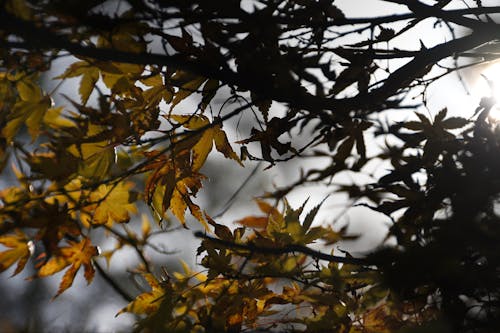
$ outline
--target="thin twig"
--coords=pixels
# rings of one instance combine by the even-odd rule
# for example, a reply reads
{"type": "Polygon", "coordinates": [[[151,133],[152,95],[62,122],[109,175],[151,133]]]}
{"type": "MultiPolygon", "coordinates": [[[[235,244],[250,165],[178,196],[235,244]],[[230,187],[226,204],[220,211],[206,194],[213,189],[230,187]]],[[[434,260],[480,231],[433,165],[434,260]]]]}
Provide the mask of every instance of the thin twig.
{"type": "Polygon", "coordinates": [[[94,260],[94,265],[99,273],[109,286],[125,300],[125,301],[130,302],[134,300],[134,297],[131,296],[120,286],[117,283],[101,266],[98,262],[94,260]]]}

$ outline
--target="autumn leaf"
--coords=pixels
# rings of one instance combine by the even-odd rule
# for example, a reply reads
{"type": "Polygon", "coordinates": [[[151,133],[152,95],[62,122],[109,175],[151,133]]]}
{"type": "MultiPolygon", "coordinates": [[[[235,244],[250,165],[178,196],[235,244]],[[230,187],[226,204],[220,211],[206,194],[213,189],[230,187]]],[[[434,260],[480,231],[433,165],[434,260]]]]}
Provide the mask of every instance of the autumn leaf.
{"type": "Polygon", "coordinates": [[[157,311],[160,306],[162,300],[165,295],[165,291],[155,277],[151,274],[147,274],[149,273],[143,275],[146,280],[151,288],[150,292],[140,294],[131,302],[125,307],[116,314],[115,317],[125,312],[128,312],[136,314],[151,314],[157,311]]]}
{"type": "Polygon", "coordinates": [[[174,159],[158,158],[158,162],[154,162],[150,168],[155,170],[146,181],[145,195],[147,203],[151,206],[158,218],[163,218],[165,212],[169,209],[172,213],[181,223],[185,228],[185,213],[188,208],[193,216],[208,229],[208,227],[200,207],[193,202],[191,197],[195,197],[197,193],[202,186],[202,180],[207,178],[202,174],[189,169],[189,154],[184,154],[178,153],[174,159]],[[187,166],[186,169],[181,166],[187,166]]]}
{"type": "Polygon", "coordinates": [[[44,125],[44,116],[51,104],[50,98],[44,96],[41,89],[35,81],[37,77],[29,76],[17,82],[16,87],[20,98],[7,114],[7,122],[2,130],[2,134],[8,139],[12,139],[24,124],[27,128],[33,140],[37,137],[44,125]]]}
{"type": "Polygon", "coordinates": [[[172,81],[177,83],[179,86],[178,90],[175,95],[171,103],[171,107],[170,112],[178,104],[183,100],[192,94],[196,92],[201,85],[208,79],[202,76],[197,76],[187,72],[179,71],[172,77],[172,81]]]}
{"type": "Polygon", "coordinates": [[[246,227],[260,229],[265,229],[267,226],[269,218],[266,216],[248,216],[246,217],[241,219],[235,222],[236,223],[242,225],[246,227]]]}
{"type": "Polygon", "coordinates": [[[282,215],[276,208],[265,201],[260,199],[255,200],[261,211],[274,220],[279,221],[283,220],[283,216],[282,215]]]}
{"type": "Polygon", "coordinates": [[[76,124],[72,121],[65,117],[64,116],[64,108],[62,107],[54,107],[56,108],[51,108],[46,111],[43,118],[44,123],[48,125],[50,127],[55,129],[62,128],[76,127],[76,124]]]}
{"type": "Polygon", "coordinates": [[[170,205],[169,207],[173,215],[185,226],[185,212],[188,207],[193,216],[205,226],[205,229],[209,229],[203,217],[199,206],[192,202],[190,196],[195,194],[201,187],[201,180],[205,178],[202,174],[196,173],[191,174],[193,175],[177,180],[174,190],[170,199],[170,205]]]}
{"type": "Polygon", "coordinates": [[[395,315],[391,314],[389,310],[386,305],[382,304],[365,313],[363,317],[363,332],[383,333],[387,333],[394,332],[398,330],[402,327],[403,323],[395,315]]]}
{"type": "Polygon", "coordinates": [[[214,79],[209,79],[205,84],[203,88],[202,95],[202,101],[201,108],[204,109],[207,107],[215,95],[219,87],[219,81],[214,79]]]}
{"type": "Polygon", "coordinates": [[[76,62],[70,65],[63,74],[60,75],[54,78],[57,79],[61,79],[77,77],[81,76],[81,79],[78,91],[80,95],[82,104],[85,105],[87,102],[96,84],[99,79],[100,73],[98,68],[83,60],[83,61],[76,62]]]}
{"type": "Polygon", "coordinates": [[[24,268],[29,258],[34,252],[34,246],[32,241],[27,238],[25,234],[21,231],[16,229],[15,234],[9,234],[0,236],[0,243],[9,249],[0,253],[0,272],[3,272],[15,263],[18,262],[17,266],[12,276],[19,274],[24,268]]]}
{"type": "Polygon", "coordinates": [[[202,115],[171,115],[170,118],[183,125],[183,127],[193,130],[197,130],[204,129],[197,142],[192,149],[192,167],[193,171],[198,171],[202,167],[206,160],[208,155],[212,149],[214,143],[217,150],[223,154],[226,157],[234,160],[243,166],[239,158],[230,145],[226,135],[219,123],[210,125],[210,123],[207,117],[202,115]]]}
{"type": "Polygon", "coordinates": [[[69,246],[63,247],[40,268],[37,275],[39,277],[44,277],[52,275],[70,266],[68,270],[64,274],[55,297],[59,296],[63,292],[71,286],[78,270],[83,266],[84,268],[84,276],[88,284],[90,284],[94,276],[95,272],[92,262],[93,257],[99,254],[98,248],[92,245],[89,238],[84,238],[79,242],[68,241],[69,246]]]}
{"type": "Polygon", "coordinates": [[[88,225],[103,225],[101,224],[111,225],[113,222],[118,223],[124,223],[129,221],[130,217],[130,213],[137,213],[137,208],[133,202],[135,198],[134,192],[131,191],[134,183],[128,182],[121,182],[115,185],[117,186],[103,184],[98,187],[98,189],[90,194],[90,199],[93,205],[86,207],[85,211],[90,212],[82,216],[82,221],[88,225]]]}
{"type": "Polygon", "coordinates": [[[261,211],[267,215],[263,216],[248,216],[237,221],[235,223],[242,225],[246,227],[258,229],[266,229],[270,220],[277,222],[283,222],[283,217],[279,211],[274,207],[268,203],[260,199],[255,200],[261,211]]]}
{"type": "MultiPolygon", "coordinates": [[[[72,145],[67,149],[73,156],[80,158],[81,160],[78,170],[78,174],[87,178],[100,180],[107,176],[109,171],[115,160],[115,148],[107,141],[99,141],[95,142],[91,142],[72,145]]],[[[104,129],[100,126],[88,126],[89,128],[87,134],[88,137],[97,137],[103,133],[104,129]]]]}

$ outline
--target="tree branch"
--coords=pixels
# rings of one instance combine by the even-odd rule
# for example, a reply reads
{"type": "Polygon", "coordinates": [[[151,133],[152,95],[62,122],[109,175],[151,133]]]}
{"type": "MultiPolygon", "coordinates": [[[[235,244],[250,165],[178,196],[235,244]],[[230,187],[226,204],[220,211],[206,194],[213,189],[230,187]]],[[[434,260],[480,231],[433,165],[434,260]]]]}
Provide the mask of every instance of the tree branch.
{"type": "Polygon", "coordinates": [[[346,264],[361,265],[371,265],[364,258],[344,257],[331,255],[311,249],[309,247],[296,244],[291,244],[281,248],[263,247],[252,244],[239,244],[232,242],[209,236],[200,231],[194,233],[195,237],[201,238],[225,247],[235,249],[246,250],[252,252],[277,255],[298,252],[307,255],[316,259],[346,264]]]}
{"type": "Polygon", "coordinates": [[[96,269],[100,274],[107,284],[111,286],[113,290],[119,294],[125,301],[130,302],[134,300],[134,297],[130,296],[123,288],[116,283],[100,265],[97,261],[94,260],[93,262],[96,269]]]}

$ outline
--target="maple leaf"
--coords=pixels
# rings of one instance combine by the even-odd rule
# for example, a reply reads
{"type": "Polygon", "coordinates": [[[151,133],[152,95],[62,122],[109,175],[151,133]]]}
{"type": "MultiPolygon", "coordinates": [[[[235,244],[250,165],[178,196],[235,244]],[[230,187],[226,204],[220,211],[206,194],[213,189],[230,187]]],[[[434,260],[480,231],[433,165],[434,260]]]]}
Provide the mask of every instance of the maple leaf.
{"type": "Polygon", "coordinates": [[[247,216],[235,222],[246,227],[260,229],[264,229],[267,227],[268,221],[268,217],[266,216],[247,216]]]}
{"type": "Polygon", "coordinates": [[[160,158],[151,165],[150,168],[155,168],[154,172],[150,175],[146,183],[145,195],[147,202],[158,216],[162,217],[167,209],[170,209],[173,215],[185,226],[185,212],[188,207],[191,214],[207,228],[208,228],[202,212],[199,206],[192,202],[190,196],[194,197],[202,186],[201,181],[206,178],[202,173],[194,172],[189,168],[189,159],[185,159],[186,154],[179,154],[173,159],[160,158]]]}
{"type": "Polygon", "coordinates": [[[135,192],[132,192],[133,183],[129,182],[121,182],[115,185],[109,185],[103,184],[98,187],[98,189],[90,194],[90,199],[94,204],[85,208],[87,212],[94,212],[82,215],[82,221],[88,225],[101,225],[105,224],[110,226],[113,222],[120,223],[128,222],[130,218],[130,213],[137,213],[137,208],[133,202],[135,199],[135,192]]]}
{"type": "Polygon", "coordinates": [[[246,227],[258,229],[266,229],[270,220],[275,221],[282,221],[283,217],[281,213],[274,207],[268,203],[259,199],[255,199],[256,202],[262,212],[266,214],[265,216],[248,216],[241,219],[235,222],[246,227]]]}
{"type": "Polygon", "coordinates": [[[12,108],[7,115],[8,121],[0,133],[9,139],[12,139],[22,127],[25,124],[33,140],[37,137],[43,127],[44,115],[51,105],[51,101],[48,96],[44,96],[40,87],[34,82],[35,78],[33,77],[26,77],[26,78],[17,82],[16,87],[20,98],[12,108]]]}
{"type": "Polygon", "coordinates": [[[228,141],[226,134],[222,129],[221,125],[217,123],[210,123],[207,117],[202,115],[171,115],[170,118],[174,120],[186,128],[192,130],[200,130],[204,128],[203,133],[199,137],[196,144],[192,148],[192,167],[193,171],[197,171],[201,169],[214,145],[215,142],[215,148],[226,157],[234,160],[243,166],[239,158],[233,150],[228,141]]]}
{"type": "Polygon", "coordinates": [[[64,73],[59,76],[55,77],[55,79],[61,79],[77,77],[81,76],[81,79],[79,87],[79,92],[81,99],[82,104],[85,105],[87,102],[96,84],[99,79],[99,69],[94,66],[87,61],[83,60],[72,64],[68,67],[64,73]]]}
{"type": "Polygon", "coordinates": [[[72,145],[67,148],[68,152],[81,160],[79,164],[78,175],[82,176],[89,179],[94,179],[102,180],[107,176],[115,160],[115,151],[114,146],[109,144],[108,140],[100,140],[107,135],[105,127],[91,124],[87,126],[86,138],[82,138],[82,142],[72,145]]]}
{"type": "Polygon", "coordinates": [[[143,275],[146,280],[151,288],[150,292],[143,293],[137,296],[136,299],[131,302],[125,307],[118,312],[115,317],[125,312],[128,312],[136,314],[150,314],[156,312],[160,306],[162,300],[165,295],[165,291],[162,287],[158,281],[152,274],[147,273],[143,275]]]}
{"type": "Polygon", "coordinates": [[[196,92],[201,85],[207,80],[206,78],[201,76],[197,76],[191,73],[182,71],[177,71],[173,77],[172,76],[172,81],[176,82],[179,86],[178,90],[175,94],[173,99],[171,103],[171,107],[170,112],[178,104],[183,100],[192,94],[196,92]]]}
{"type": "Polygon", "coordinates": [[[99,254],[98,248],[92,245],[89,238],[84,238],[79,242],[68,241],[69,246],[60,248],[57,254],[49,259],[39,270],[37,276],[40,277],[44,277],[52,275],[62,270],[68,266],[70,266],[64,275],[59,286],[59,288],[54,298],[58,296],[71,286],[77,273],[82,265],[84,268],[84,276],[88,284],[92,282],[95,272],[92,262],[93,257],[99,254]]]}
{"type": "Polygon", "coordinates": [[[202,215],[200,207],[192,202],[190,196],[194,196],[201,187],[201,180],[205,178],[204,174],[194,173],[191,175],[177,180],[174,189],[169,200],[170,205],[169,207],[173,215],[178,218],[182,225],[185,225],[185,212],[188,207],[191,213],[191,214],[207,228],[208,228],[202,215]]]}
{"type": "Polygon", "coordinates": [[[18,262],[17,266],[12,276],[16,275],[22,271],[26,265],[27,261],[34,251],[34,246],[32,241],[27,239],[26,235],[20,230],[16,230],[15,234],[11,234],[0,236],[0,244],[2,244],[10,249],[0,253],[0,272],[4,271],[11,266],[16,262],[18,262]]]}

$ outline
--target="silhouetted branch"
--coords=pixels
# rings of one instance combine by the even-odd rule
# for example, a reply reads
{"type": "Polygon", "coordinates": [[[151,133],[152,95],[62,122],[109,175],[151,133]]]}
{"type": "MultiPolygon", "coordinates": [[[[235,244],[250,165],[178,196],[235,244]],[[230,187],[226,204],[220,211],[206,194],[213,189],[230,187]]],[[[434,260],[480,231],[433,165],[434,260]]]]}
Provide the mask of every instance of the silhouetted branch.
{"type": "Polygon", "coordinates": [[[290,244],[282,248],[278,248],[257,246],[253,244],[239,244],[212,237],[200,231],[193,233],[196,237],[208,240],[222,246],[232,249],[236,249],[259,253],[277,255],[298,252],[307,255],[316,259],[340,263],[358,265],[371,265],[364,258],[344,257],[326,254],[312,249],[306,246],[294,244],[290,244]]]}
{"type": "Polygon", "coordinates": [[[94,260],[94,267],[95,265],[97,271],[101,274],[102,277],[109,286],[125,300],[125,301],[130,302],[135,298],[131,296],[120,286],[117,283],[100,265],[97,261],[94,260]]]}

